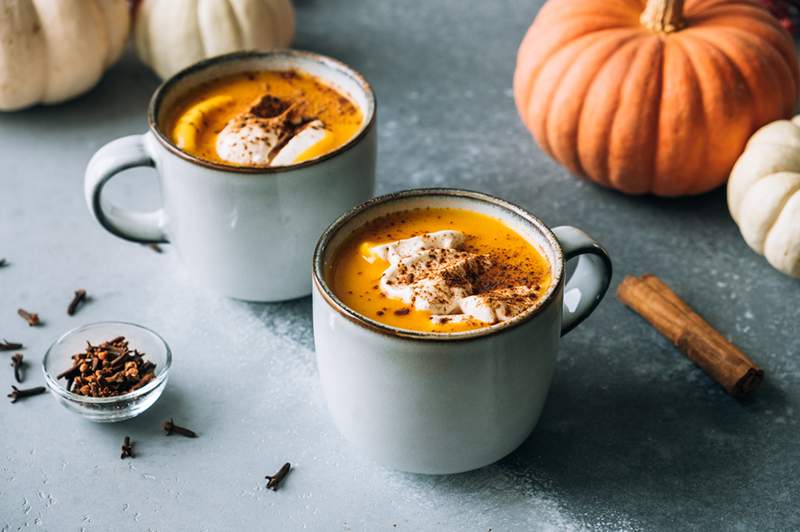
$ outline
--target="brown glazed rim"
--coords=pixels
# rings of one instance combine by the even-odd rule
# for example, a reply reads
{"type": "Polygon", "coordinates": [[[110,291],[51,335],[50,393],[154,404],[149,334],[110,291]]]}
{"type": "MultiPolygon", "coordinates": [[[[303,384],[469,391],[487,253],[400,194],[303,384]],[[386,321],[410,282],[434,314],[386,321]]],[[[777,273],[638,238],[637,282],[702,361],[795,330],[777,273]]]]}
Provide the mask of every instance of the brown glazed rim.
{"type": "Polygon", "coordinates": [[[419,188],[392,193],[371,199],[351,209],[331,224],[321,236],[314,251],[312,279],[315,287],[330,306],[344,317],[360,326],[373,331],[391,336],[415,340],[444,341],[469,340],[488,335],[507,331],[532,319],[552,303],[561,283],[564,269],[564,256],[563,251],[554,233],[537,217],[520,207],[497,197],[480,192],[449,188],[419,188]],[[333,293],[325,279],[324,270],[324,259],[329,243],[343,226],[360,214],[375,207],[407,198],[420,198],[425,197],[450,197],[471,199],[497,206],[521,218],[541,231],[554,252],[556,264],[550,263],[553,278],[546,294],[533,307],[508,321],[481,328],[458,332],[427,332],[395,327],[374,320],[348,307],[333,293]]]}
{"type": "Polygon", "coordinates": [[[148,127],[165,148],[174,154],[192,163],[217,170],[241,174],[263,174],[284,172],[315,165],[338,155],[358,144],[374,126],[377,112],[377,101],[370,85],[362,74],[340,61],[324,55],[301,50],[285,49],[268,51],[240,51],[213,57],[198,62],[178,72],[163,82],[156,90],[150,100],[147,115],[148,127]],[[221,63],[233,62],[245,60],[272,57],[305,58],[315,61],[346,75],[358,83],[366,94],[368,103],[367,109],[362,109],[365,115],[365,121],[358,133],[341,146],[316,158],[294,164],[271,167],[267,166],[241,166],[221,164],[199,158],[180,149],[171,142],[158,125],[157,116],[163,100],[176,84],[187,77],[221,63]]]}

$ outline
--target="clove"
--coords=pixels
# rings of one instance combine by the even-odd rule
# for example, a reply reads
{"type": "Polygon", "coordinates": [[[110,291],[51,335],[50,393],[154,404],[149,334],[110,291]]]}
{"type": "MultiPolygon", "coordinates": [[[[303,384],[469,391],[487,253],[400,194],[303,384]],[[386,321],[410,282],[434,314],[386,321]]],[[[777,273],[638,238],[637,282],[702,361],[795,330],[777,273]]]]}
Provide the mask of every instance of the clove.
{"type": "Polygon", "coordinates": [[[17,312],[19,316],[26,320],[29,326],[37,326],[41,324],[40,318],[37,313],[31,313],[25,310],[26,309],[19,308],[17,312]]]}
{"type": "Polygon", "coordinates": [[[131,387],[131,391],[137,390],[145,386],[151,382],[156,376],[152,373],[148,373],[143,376],[139,382],[135,384],[131,387]]]}
{"type": "Polygon", "coordinates": [[[23,355],[20,353],[15,353],[11,358],[11,365],[14,369],[15,380],[19,383],[23,382],[22,372],[23,368],[23,355]]]}
{"type": "Polygon", "coordinates": [[[171,417],[170,419],[164,422],[162,426],[168,436],[174,433],[187,437],[192,438],[196,438],[197,434],[193,431],[189,429],[179,426],[175,424],[171,417]]]}
{"type": "Polygon", "coordinates": [[[157,253],[162,253],[163,251],[161,247],[156,243],[151,243],[147,244],[148,249],[149,248],[153,251],[157,253]]]}
{"type": "Polygon", "coordinates": [[[0,351],[8,351],[15,350],[23,348],[23,344],[15,342],[10,342],[4,339],[0,344],[0,351]]]}
{"type": "Polygon", "coordinates": [[[122,444],[120,459],[130,458],[134,458],[133,449],[134,442],[131,441],[129,436],[125,436],[123,446],[122,444]]]}
{"type": "Polygon", "coordinates": [[[67,378],[70,379],[74,379],[80,372],[80,364],[77,364],[57,375],[57,379],[67,378]]]}
{"type": "Polygon", "coordinates": [[[0,259],[0,268],[4,267],[8,264],[6,259],[5,258],[1,258],[3,259],[0,259]]]}
{"type": "Polygon", "coordinates": [[[67,314],[71,316],[74,315],[79,305],[86,300],[87,293],[85,289],[79,289],[74,292],[74,296],[69,305],[67,309],[67,314]]]}
{"type": "Polygon", "coordinates": [[[267,489],[277,491],[280,484],[285,478],[290,470],[291,466],[287,461],[280,469],[276,474],[271,476],[269,475],[265,476],[265,479],[267,479],[267,489]]]}
{"type": "Polygon", "coordinates": [[[42,386],[26,389],[20,389],[13,385],[12,386],[12,392],[6,396],[12,398],[11,403],[16,403],[20,399],[37,395],[41,394],[46,392],[46,388],[42,386]]]}
{"type": "Polygon", "coordinates": [[[122,367],[124,362],[128,361],[129,355],[127,351],[120,354],[120,355],[115,358],[111,360],[110,364],[111,368],[118,369],[116,368],[122,367]]]}

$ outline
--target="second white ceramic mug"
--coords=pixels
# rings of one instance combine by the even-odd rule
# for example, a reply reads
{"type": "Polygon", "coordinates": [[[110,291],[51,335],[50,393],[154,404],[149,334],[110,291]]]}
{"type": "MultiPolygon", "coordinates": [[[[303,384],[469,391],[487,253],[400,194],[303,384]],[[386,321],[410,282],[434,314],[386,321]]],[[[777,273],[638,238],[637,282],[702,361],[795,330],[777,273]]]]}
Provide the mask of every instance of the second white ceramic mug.
{"type": "Polygon", "coordinates": [[[401,192],[370,200],[341,217],[322,235],[315,251],[313,305],[314,334],[319,373],[330,412],[340,432],[361,451],[386,466],[410,472],[440,474],[461,472],[487,465],[507,455],[525,440],[536,425],[550,385],[560,337],[588,316],[603,297],[611,279],[611,262],[602,247],[584,232],[569,225],[550,229],[539,219],[519,207],[486,194],[452,189],[422,189],[401,192]],[[536,306],[509,321],[480,329],[454,333],[432,333],[406,330],[382,324],[345,306],[332,291],[327,280],[339,248],[354,231],[369,221],[392,212],[425,207],[462,208],[498,218],[538,248],[551,265],[552,284],[536,306]],[[577,256],[579,265],[567,282],[565,261],[577,256]]]}
{"type": "Polygon", "coordinates": [[[209,59],[185,69],[163,83],[153,95],[148,112],[149,132],[113,140],[94,155],[85,172],[85,196],[88,207],[101,226],[119,237],[138,242],[173,244],[186,268],[201,284],[230,297],[255,301],[280,301],[304,296],[311,292],[310,267],[314,243],[328,224],[347,209],[371,197],[374,189],[376,152],[375,101],[371,87],[359,73],[336,60],[310,52],[278,51],[270,52],[239,52],[209,59]],[[206,81],[241,72],[264,70],[285,70],[294,68],[312,74],[351,97],[364,115],[362,127],[348,143],[315,159],[282,167],[252,168],[228,166],[202,160],[178,149],[161,128],[166,113],[191,89],[206,81]],[[115,174],[135,166],[155,166],[159,177],[163,207],[155,212],[135,212],[111,205],[103,196],[103,187],[115,174]]]}

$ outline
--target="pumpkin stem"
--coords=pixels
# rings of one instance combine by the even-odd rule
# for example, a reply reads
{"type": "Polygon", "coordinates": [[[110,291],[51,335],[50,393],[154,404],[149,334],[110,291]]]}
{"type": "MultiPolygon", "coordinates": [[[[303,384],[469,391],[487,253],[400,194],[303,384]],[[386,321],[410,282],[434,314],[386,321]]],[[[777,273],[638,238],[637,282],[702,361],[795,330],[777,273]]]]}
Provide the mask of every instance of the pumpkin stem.
{"type": "Polygon", "coordinates": [[[647,0],[646,6],[640,17],[640,23],[644,26],[652,31],[663,33],[671,33],[679,30],[686,26],[686,21],[683,15],[683,10],[684,0],[647,0]]]}

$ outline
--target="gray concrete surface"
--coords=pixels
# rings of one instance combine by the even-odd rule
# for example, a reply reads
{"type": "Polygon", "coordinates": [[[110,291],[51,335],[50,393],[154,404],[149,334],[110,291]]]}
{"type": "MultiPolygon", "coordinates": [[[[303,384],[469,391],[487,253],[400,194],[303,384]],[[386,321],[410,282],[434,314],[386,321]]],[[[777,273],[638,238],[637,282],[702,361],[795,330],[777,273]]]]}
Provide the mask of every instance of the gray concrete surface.
{"type": "MultiPolygon", "coordinates": [[[[223,300],[196,287],[180,271],[168,246],[162,255],[112,237],[91,220],[82,201],[83,169],[91,154],[110,138],[145,130],[144,109],[157,80],[130,56],[110,70],[95,90],[67,104],[0,116],[0,252],[10,263],[0,271],[0,337],[24,341],[31,366],[26,386],[42,382],[37,365],[50,342],[70,327],[100,319],[122,319],[148,325],[163,334],[176,352],[173,374],[163,398],[142,417],[107,427],[82,420],[45,395],[14,405],[0,400],[0,530],[495,530],[786,530],[800,528],[799,492],[800,342],[798,335],[800,284],[776,272],[745,246],[727,212],[722,191],[677,201],[624,197],[573,178],[538,151],[517,118],[510,89],[516,46],[539,5],[534,1],[476,2],[449,1],[378,2],[299,0],[297,47],[328,53],[365,72],[379,97],[379,193],[419,186],[444,185],[487,191],[518,202],[553,225],[571,223],[586,229],[607,246],[616,266],[614,288],[625,273],[656,272],[765,368],[767,380],[754,401],[733,400],[636,316],[610,296],[588,321],[564,339],[553,387],[538,428],[518,451],[495,465],[471,473],[445,477],[414,476],[385,470],[356,455],[338,435],[325,410],[314,365],[309,299],[269,306],[223,300]],[[169,415],[199,431],[198,440],[166,438],[158,425],[169,415]],[[266,491],[263,478],[288,460],[297,466],[279,492],[266,491]],[[84,286],[94,299],[73,318],[63,312],[73,290],[84,286]],[[41,313],[46,326],[31,330],[14,313],[19,305],[41,313]],[[119,460],[119,445],[127,433],[137,442],[135,460],[119,460]]],[[[132,170],[113,183],[111,194],[128,206],[153,207],[158,201],[153,173],[132,170]]],[[[0,354],[0,380],[5,394],[13,379],[7,353],[0,354]]]]}

